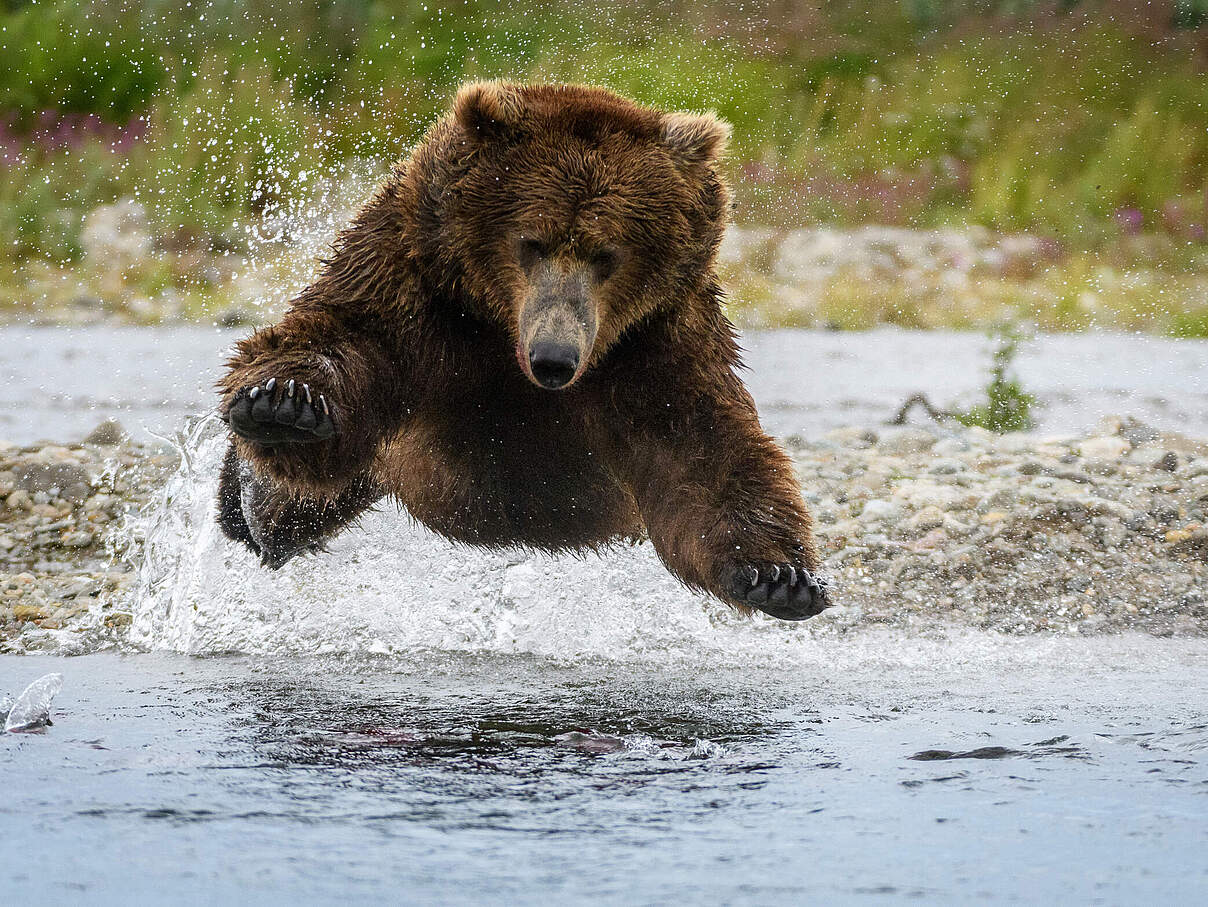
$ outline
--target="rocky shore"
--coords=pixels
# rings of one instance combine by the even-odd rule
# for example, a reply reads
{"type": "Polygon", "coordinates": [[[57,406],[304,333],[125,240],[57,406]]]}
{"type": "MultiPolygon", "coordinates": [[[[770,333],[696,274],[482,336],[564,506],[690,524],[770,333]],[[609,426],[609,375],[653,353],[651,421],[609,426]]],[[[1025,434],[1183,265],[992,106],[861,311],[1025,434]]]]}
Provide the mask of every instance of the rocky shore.
{"type": "MultiPolygon", "coordinates": [[[[1208,441],[1153,430],[1131,419],[1111,419],[1091,437],[998,436],[979,430],[920,427],[836,430],[819,439],[787,438],[817,523],[817,533],[842,606],[810,624],[847,628],[877,623],[921,628],[953,624],[1010,632],[1094,633],[1131,629],[1160,635],[1208,633],[1208,441]]],[[[131,581],[139,549],[132,517],[147,506],[177,461],[176,454],[125,440],[116,424],[106,423],[79,444],[0,445],[0,654],[33,651],[81,652],[122,641],[131,616],[131,581]]]]}
{"type": "MultiPolygon", "coordinates": [[[[1202,337],[1207,323],[1208,259],[1188,261],[1184,250],[1162,235],[1124,236],[1108,251],[1077,253],[1039,235],[995,232],[981,227],[926,229],[887,226],[774,228],[734,224],[727,230],[717,261],[728,301],[727,314],[743,328],[804,327],[867,329],[882,323],[919,328],[986,328],[1005,320],[1023,320],[1044,330],[1065,331],[1096,327],[1202,337]]],[[[312,279],[316,259],[324,256],[336,225],[345,223],[378,181],[375,173],[348,174],[344,181],[325,181],[311,210],[325,212],[320,218],[287,215],[261,224],[249,246],[247,230],[184,241],[157,236],[145,204],[131,197],[96,208],[84,217],[80,239],[82,258],[68,264],[28,261],[11,287],[0,281],[0,319],[62,325],[212,323],[229,326],[272,322],[295,292],[312,279]]]]}
{"type": "Polygon", "coordinates": [[[80,443],[19,446],[0,442],[0,653],[47,649],[69,653],[87,650],[119,639],[130,621],[128,588],[135,571],[130,559],[119,556],[126,539],[127,518],[146,505],[161,482],[177,463],[177,456],[128,441],[117,422],[105,422],[80,443]]]}
{"type": "Polygon", "coordinates": [[[1133,629],[1161,635],[1208,632],[1208,442],[1151,429],[1133,420],[1112,418],[1092,437],[995,435],[977,428],[943,433],[916,428],[835,431],[821,441],[792,443],[829,570],[836,576],[856,623],[922,624],[946,621],[1006,632],[1086,632],[1133,629]]]}

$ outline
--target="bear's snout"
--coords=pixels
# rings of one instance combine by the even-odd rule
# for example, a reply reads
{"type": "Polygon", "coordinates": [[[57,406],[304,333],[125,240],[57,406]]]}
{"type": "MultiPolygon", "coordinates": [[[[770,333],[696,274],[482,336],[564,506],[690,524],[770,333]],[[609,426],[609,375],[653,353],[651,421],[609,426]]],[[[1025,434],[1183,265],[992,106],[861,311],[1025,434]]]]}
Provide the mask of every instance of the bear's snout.
{"type": "Polygon", "coordinates": [[[586,266],[576,262],[544,262],[536,271],[518,312],[517,358],[522,369],[533,383],[542,388],[554,390],[566,388],[575,382],[590,361],[597,332],[598,315],[586,266]]]}
{"type": "Polygon", "coordinates": [[[543,387],[550,389],[562,388],[571,382],[577,373],[579,362],[579,351],[574,347],[567,344],[541,341],[533,344],[529,352],[529,364],[534,379],[543,387]]]}

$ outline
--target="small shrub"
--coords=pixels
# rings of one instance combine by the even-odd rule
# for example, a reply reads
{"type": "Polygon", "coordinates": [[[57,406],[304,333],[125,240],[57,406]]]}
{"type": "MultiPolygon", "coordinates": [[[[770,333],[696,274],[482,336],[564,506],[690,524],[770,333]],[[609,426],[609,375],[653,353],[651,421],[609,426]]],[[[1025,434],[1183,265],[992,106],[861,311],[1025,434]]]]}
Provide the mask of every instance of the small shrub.
{"type": "Polygon", "coordinates": [[[966,410],[951,413],[954,419],[966,426],[975,426],[999,433],[1029,430],[1033,425],[1031,410],[1036,398],[1024,390],[1019,380],[1008,373],[1025,337],[1018,327],[1005,323],[992,334],[997,343],[993,355],[989,381],[985,388],[986,400],[966,410]]]}

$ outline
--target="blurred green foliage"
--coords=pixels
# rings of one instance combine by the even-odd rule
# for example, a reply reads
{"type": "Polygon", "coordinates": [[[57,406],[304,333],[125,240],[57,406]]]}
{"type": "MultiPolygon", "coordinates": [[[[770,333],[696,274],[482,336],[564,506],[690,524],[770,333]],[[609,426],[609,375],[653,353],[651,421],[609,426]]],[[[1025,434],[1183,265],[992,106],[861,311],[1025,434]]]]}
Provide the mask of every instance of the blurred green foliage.
{"type": "Polygon", "coordinates": [[[165,236],[220,234],[237,220],[271,211],[304,193],[308,182],[358,157],[384,162],[406,152],[464,79],[494,77],[597,82],[659,107],[717,110],[736,127],[730,165],[744,220],[777,224],[878,221],[920,226],[967,223],[1043,232],[1085,249],[1128,230],[1160,230],[1185,241],[1202,242],[1208,215],[1208,84],[1204,64],[1208,0],[1172,0],[1167,4],[1016,0],[886,0],[882,2],[594,2],[347,0],[168,2],[8,2],[0,15],[0,108],[4,179],[0,181],[0,239],[11,256],[68,260],[77,253],[82,214],[123,194],[144,200],[165,236]],[[118,131],[55,144],[38,132],[51,113],[96,114],[118,131]],[[137,142],[121,138],[137,127],[137,142]]]}

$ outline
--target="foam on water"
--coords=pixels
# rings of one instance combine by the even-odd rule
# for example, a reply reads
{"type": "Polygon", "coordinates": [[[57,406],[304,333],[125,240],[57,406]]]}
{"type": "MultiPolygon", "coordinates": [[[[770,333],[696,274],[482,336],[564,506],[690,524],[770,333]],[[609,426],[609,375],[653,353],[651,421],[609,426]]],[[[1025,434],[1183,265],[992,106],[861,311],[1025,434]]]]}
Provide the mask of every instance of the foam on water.
{"type": "Polygon", "coordinates": [[[275,573],[261,568],[253,554],[224,538],[214,520],[215,487],[226,440],[223,424],[212,416],[198,423],[183,443],[181,468],[165,488],[162,501],[146,527],[131,639],[142,646],[194,654],[232,653],[383,654],[427,649],[526,654],[564,658],[598,657],[659,661],[707,658],[713,663],[765,662],[810,646],[830,615],[804,625],[741,617],[716,601],[687,591],[666,572],[648,543],[618,549],[601,556],[554,556],[524,552],[489,552],[449,543],[384,503],[358,527],[338,537],[325,554],[297,558],[275,573]]]}

